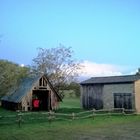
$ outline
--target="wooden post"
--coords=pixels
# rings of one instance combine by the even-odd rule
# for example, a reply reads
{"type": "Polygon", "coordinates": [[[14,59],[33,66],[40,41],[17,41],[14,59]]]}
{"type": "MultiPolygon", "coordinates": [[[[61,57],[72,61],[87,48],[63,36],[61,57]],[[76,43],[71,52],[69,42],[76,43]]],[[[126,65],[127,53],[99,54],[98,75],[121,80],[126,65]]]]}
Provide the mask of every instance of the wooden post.
{"type": "Polygon", "coordinates": [[[48,108],[49,112],[52,106],[51,105],[51,91],[49,91],[48,94],[48,108]]]}
{"type": "Polygon", "coordinates": [[[50,125],[52,121],[52,116],[51,111],[49,111],[49,114],[48,119],[50,125]]]}
{"type": "Polygon", "coordinates": [[[95,111],[94,107],[92,111],[93,119],[95,118],[95,111]]]}
{"type": "Polygon", "coordinates": [[[75,118],[75,113],[72,113],[72,120],[76,119],[75,118]]]}
{"type": "Polygon", "coordinates": [[[111,110],[109,108],[108,113],[108,117],[111,117],[111,110]]]}
{"type": "Polygon", "coordinates": [[[122,108],[122,114],[125,115],[125,110],[126,109],[122,108]]]}
{"type": "Polygon", "coordinates": [[[19,128],[21,127],[22,119],[22,114],[20,113],[16,116],[18,117],[17,120],[19,128]]]}

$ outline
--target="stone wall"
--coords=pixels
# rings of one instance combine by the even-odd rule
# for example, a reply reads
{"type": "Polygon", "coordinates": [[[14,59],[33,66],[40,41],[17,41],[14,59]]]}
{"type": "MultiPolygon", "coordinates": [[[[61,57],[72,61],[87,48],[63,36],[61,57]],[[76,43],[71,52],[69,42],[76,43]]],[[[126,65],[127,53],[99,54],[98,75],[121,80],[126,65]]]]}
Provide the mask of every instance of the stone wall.
{"type": "Polygon", "coordinates": [[[114,108],[114,93],[132,93],[132,108],[135,108],[135,104],[134,89],[134,84],[130,83],[131,84],[127,83],[129,84],[110,84],[104,85],[103,90],[103,105],[104,109],[107,109],[114,108]]]}

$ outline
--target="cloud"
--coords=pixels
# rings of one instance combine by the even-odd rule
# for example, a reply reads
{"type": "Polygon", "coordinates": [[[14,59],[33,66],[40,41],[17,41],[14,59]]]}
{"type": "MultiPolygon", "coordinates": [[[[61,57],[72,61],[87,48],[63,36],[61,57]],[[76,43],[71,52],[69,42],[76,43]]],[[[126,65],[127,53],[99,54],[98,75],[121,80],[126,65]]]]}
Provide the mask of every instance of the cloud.
{"type": "Polygon", "coordinates": [[[135,69],[128,74],[136,74],[138,71],[138,69],[135,69]]]}
{"type": "Polygon", "coordinates": [[[124,71],[126,71],[126,67],[124,66],[115,65],[109,64],[100,64],[93,62],[87,61],[85,61],[81,64],[83,65],[82,72],[81,76],[84,77],[88,77],[103,76],[110,76],[123,75],[124,71]]]}

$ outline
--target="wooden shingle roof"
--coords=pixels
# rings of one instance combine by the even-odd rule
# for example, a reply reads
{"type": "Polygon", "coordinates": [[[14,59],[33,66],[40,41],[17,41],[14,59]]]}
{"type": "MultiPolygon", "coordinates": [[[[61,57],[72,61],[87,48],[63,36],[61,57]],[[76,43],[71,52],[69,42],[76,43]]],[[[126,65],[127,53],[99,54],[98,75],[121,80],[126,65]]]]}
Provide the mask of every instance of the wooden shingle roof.
{"type": "Polygon", "coordinates": [[[140,75],[126,75],[122,76],[115,76],[101,77],[93,77],[80,83],[81,85],[94,84],[106,84],[121,83],[131,83],[140,79],[140,75]]]}

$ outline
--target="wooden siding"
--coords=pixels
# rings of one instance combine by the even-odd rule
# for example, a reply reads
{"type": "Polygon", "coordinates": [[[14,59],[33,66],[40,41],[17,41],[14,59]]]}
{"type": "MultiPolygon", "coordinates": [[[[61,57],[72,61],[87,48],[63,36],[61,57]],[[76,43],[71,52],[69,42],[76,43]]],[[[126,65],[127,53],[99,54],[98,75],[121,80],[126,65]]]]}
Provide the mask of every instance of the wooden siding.
{"type": "Polygon", "coordinates": [[[84,85],[81,90],[82,94],[81,100],[83,108],[87,109],[91,109],[93,108],[98,109],[102,109],[103,107],[102,91],[102,87],[104,86],[100,85],[90,85],[86,86],[84,85]]]}
{"type": "Polygon", "coordinates": [[[44,78],[46,77],[42,77],[39,81],[36,82],[30,91],[22,100],[22,109],[23,111],[27,111],[32,110],[32,105],[33,93],[32,95],[34,89],[35,90],[43,90],[44,87],[46,91],[46,88],[48,92],[49,90],[49,95],[50,99],[47,101],[49,101],[48,105],[49,111],[50,109],[54,110],[58,109],[59,106],[59,102],[57,97],[54,92],[51,88],[47,82],[48,81],[44,78]]]}
{"type": "Polygon", "coordinates": [[[28,111],[32,110],[33,106],[32,108],[32,102],[33,96],[32,95],[33,89],[36,89],[34,88],[39,86],[39,81],[38,81],[35,83],[34,84],[32,88],[27,94],[25,97],[24,96],[21,102],[21,107],[22,111],[28,111]]]}
{"type": "MultiPolygon", "coordinates": [[[[54,110],[58,109],[59,105],[59,103],[58,99],[56,95],[52,89],[49,85],[50,84],[46,83],[47,88],[49,91],[50,96],[51,100],[50,98],[51,104],[51,109],[54,110]]],[[[46,81],[45,77],[44,78],[46,81]]]]}
{"type": "Polygon", "coordinates": [[[140,80],[139,80],[135,82],[135,102],[136,110],[139,114],[140,112],[140,80]]]}
{"type": "Polygon", "coordinates": [[[32,110],[32,90],[26,95],[28,96],[23,97],[21,104],[22,102],[22,110],[24,111],[28,111],[32,110]]]}
{"type": "Polygon", "coordinates": [[[4,109],[15,110],[13,111],[21,109],[21,104],[19,103],[15,103],[6,101],[2,101],[2,107],[6,108],[4,109]]]}

